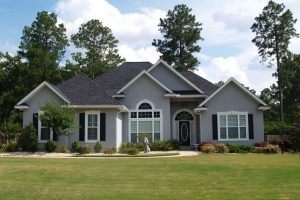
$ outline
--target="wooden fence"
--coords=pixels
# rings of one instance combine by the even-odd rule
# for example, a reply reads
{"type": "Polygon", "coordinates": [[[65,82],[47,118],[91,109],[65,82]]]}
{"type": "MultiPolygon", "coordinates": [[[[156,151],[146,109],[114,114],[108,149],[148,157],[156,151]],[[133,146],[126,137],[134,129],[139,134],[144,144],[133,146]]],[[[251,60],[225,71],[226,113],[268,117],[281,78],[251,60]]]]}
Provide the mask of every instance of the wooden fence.
{"type": "Polygon", "coordinates": [[[264,137],[264,141],[266,142],[277,141],[283,141],[287,139],[288,135],[265,135],[264,137]]]}

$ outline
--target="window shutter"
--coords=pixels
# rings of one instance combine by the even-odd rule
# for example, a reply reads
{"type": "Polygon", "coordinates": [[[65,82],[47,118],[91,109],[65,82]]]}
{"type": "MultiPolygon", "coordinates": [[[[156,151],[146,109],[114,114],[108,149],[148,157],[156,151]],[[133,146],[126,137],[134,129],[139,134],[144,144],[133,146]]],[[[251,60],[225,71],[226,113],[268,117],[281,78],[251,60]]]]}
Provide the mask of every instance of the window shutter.
{"type": "Polygon", "coordinates": [[[254,135],[253,124],[253,114],[248,114],[248,127],[249,135],[249,139],[254,139],[254,135]]]}
{"type": "Polygon", "coordinates": [[[100,113],[100,141],[105,141],[106,139],[106,113],[100,113]]]}
{"type": "Polygon", "coordinates": [[[217,116],[218,115],[214,114],[212,116],[212,124],[213,136],[213,140],[218,140],[218,130],[217,126],[218,128],[217,116]]]}
{"type": "Polygon", "coordinates": [[[79,141],[84,141],[85,139],[85,113],[80,113],[79,116],[79,141]]]}
{"type": "Polygon", "coordinates": [[[33,113],[33,125],[36,130],[36,134],[38,134],[38,113],[33,113]]]}

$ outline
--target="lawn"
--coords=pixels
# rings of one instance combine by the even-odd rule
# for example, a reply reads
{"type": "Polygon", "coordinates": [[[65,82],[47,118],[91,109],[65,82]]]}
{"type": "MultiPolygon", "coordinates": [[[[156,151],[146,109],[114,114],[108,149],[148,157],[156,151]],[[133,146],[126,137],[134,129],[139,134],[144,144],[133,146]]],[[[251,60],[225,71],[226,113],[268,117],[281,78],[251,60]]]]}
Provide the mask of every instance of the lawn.
{"type": "Polygon", "coordinates": [[[212,155],[202,155],[190,157],[162,158],[65,158],[57,159],[35,158],[0,158],[0,199],[70,199],[74,200],[79,199],[223,199],[273,199],[300,199],[300,155],[295,154],[273,155],[243,154],[230,154],[226,155],[214,154],[212,155]]]}

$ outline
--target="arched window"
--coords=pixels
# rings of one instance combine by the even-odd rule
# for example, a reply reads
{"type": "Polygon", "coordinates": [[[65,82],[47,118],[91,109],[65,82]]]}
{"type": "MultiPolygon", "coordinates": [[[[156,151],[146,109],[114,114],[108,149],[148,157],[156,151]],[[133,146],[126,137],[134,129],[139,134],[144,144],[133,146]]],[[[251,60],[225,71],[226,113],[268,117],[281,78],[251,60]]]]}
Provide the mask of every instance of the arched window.
{"type": "Polygon", "coordinates": [[[130,118],[129,122],[131,142],[135,143],[142,139],[146,136],[149,140],[150,141],[159,141],[161,138],[161,110],[159,109],[155,109],[154,104],[151,102],[147,100],[143,100],[137,104],[136,109],[130,111],[130,118]]]}
{"type": "Polygon", "coordinates": [[[175,118],[175,120],[189,120],[189,121],[193,120],[193,116],[188,112],[187,111],[183,111],[179,113],[178,113],[175,118]]]}

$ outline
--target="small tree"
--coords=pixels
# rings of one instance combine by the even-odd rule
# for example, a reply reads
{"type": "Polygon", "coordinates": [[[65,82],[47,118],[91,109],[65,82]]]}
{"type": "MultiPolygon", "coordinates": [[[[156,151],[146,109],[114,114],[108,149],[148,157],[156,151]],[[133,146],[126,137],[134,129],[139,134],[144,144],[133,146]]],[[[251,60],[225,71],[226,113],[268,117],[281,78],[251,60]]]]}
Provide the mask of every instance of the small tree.
{"type": "Polygon", "coordinates": [[[20,124],[17,120],[17,114],[12,112],[8,120],[4,121],[0,127],[0,134],[3,138],[4,142],[4,144],[8,144],[6,143],[10,142],[16,138],[16,135],[20,133],[22,129],[21,125],[20,124]]]}
{"type": "Polygon", "coordinates": [[[48,102],[41,108],[44,112],[40,117],[40,119],[45,126],[52,129],[54,137],[56,141],[59,141],[59,136],[64,135],[70,135],[71,133],[69,129],[70,128],[74,127],[74,111],[73,109],[66,106],[62,106],[52,102],[48,102]]]}

